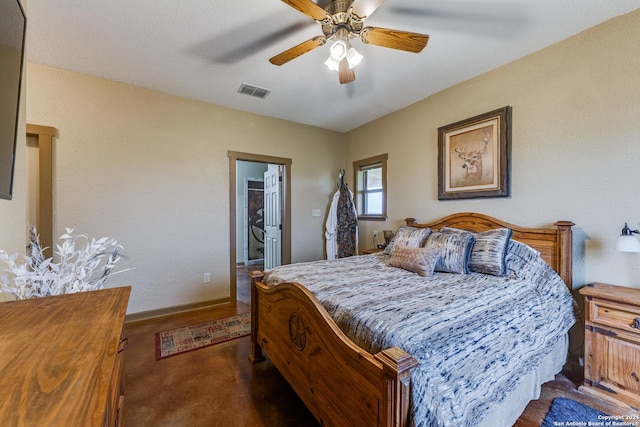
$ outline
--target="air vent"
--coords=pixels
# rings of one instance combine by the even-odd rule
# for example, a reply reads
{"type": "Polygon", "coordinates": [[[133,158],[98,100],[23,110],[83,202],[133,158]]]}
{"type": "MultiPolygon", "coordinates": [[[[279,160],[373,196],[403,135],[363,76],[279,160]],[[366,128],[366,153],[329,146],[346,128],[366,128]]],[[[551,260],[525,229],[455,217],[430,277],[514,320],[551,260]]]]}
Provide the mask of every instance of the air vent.
{"type": "Polygon", "coordinates": [[[244,94],[262,99],[265,99],[271,91],[270,90],[258,87],[244,83],[242,83],[238,89],[238,93],[244,94]]]}

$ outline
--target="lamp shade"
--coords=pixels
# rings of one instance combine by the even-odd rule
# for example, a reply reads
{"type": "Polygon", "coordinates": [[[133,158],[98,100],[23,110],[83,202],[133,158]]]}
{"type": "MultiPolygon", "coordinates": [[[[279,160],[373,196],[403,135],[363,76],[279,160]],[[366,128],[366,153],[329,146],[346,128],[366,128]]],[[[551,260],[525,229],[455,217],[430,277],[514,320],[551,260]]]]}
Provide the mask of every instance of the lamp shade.
{"type": "Polygon", "coordinates": [[[355,48],[351,47],[350,47],[347,52],[347,53],[346,57],[349,64],[349,68],[353,69],[354,68],[360,63],[363,57],[359,52],[357,52],[355,48]]]}
{"type": "Polygon", "coordinates": [[[617,240],[615,247],[617,251],[626,252],[640,252],[640,242],[635,236],[631,235],[620,235],[617,240]]]}
{"type": "Polygon", "coordinates": [[[335,59],[330,55],[324,64],[331,70],[334,71],[338,71],[339,69],[339,63],[341,62],[335,59]]]}
{"type": "Polygon", "coordinates": [[[337,40],[330,48],[331,57],[335,60],[339,62],[347,56],[348,51],[348,47],[346,42],[342,40],[337,40]]]}

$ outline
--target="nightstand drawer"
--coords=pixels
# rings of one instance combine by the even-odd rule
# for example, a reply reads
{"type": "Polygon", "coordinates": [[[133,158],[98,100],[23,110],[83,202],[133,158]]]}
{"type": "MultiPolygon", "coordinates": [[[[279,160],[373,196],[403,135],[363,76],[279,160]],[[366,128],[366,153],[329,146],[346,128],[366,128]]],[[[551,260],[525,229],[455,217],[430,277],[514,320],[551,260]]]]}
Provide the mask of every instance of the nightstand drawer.
{"type": "Polygon", "coordinates": [[[636,396],[640,391],[640,347],[636,344],[631,343],[623,340],[609,339],[605,339],[607,342],[603,351],[606,355],[606,364],[602,374],[600,384],[612,389],[619,388],[618,393],[631,394],[631,397],[636,396]]]}
{"type": "Polygon", "coordinates": [[[586,320],[596,325],[601,325],[615,328],[638,334],[640,335],[640,330],[635,326],[640,324],[640,308],[605,300],[593,298],[587,302],[588,306],[588,315],[586,320]]]}
{"type": "Polygon", "coordinates": [[[608,397],[637,408],[640,402],[640,345],[624,339],[618,335],[608,335],[607,331],[594,331],[586,330],[585,335],[585,361],[584,384],[581,390],[594,394],[608,397]]]}

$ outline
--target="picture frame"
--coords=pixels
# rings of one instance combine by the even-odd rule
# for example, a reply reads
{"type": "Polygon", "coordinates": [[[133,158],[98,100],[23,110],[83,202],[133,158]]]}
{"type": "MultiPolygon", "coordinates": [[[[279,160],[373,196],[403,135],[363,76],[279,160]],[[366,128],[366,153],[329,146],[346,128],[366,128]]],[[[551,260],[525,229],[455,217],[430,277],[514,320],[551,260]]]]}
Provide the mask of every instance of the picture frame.
{"type": "Polygon", "coordinates": [[[481,198],[510,197],[511,118],[511,106],[501,108],[438,128],[438,200],[481,198]]]}

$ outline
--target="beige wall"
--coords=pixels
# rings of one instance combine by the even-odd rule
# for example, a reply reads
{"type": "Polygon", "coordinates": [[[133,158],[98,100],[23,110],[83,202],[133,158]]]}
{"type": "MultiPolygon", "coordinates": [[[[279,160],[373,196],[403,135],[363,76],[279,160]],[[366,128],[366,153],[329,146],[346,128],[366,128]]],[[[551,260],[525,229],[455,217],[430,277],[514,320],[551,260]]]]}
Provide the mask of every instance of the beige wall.
{"type": "MultiPolygon", "coordinates": [[[[32,64],[27,69],[27,122],[57,127],[61,135],[55,140],[54,235],[59,235],[67,225],[91,236],[116,236],[130,258],[120,266],[137,269],[112,278],[108,285],[133,284],[130,313],[226,297],[229,291],[228,150],[292,158],[293,262],[323,258],[323,221],[334,189],[337,170],[365,157],[389,152],[389,221],[361,223],[362,247],[368,247],[373,229],[397,228],[408,215],[424,221],[462,210],[482,212],[527,226],[548,226],[557,219],[576,221],[575,285],[597,280],[640,287],[640,254],[618,254],[612,249],[616,236],[626,220],[635,228],[640,228],[640,203],[635,186],[640,175],[634,161],[640,154],[640,47],[640,11],[611,21],[547,49],[432,96],[408,108],[375,121],[345,135],[193,101],[122,84],[32,64]],[[512,193],[511,198],[438,202],[437,197],[437,127],[507,105],[513,106],[512,193]],[[212,272],[212,284],[202,284],[202,272],[212,272]],[[314,208],[323,209],[321,218],[310,215],[314,208]]],[[[23,251],[25,239],[24,140],[19,143],[15,201],[0,201],[0,246],[14,252],[23,251]]]]}
{"type": "Polygon", "coordinates": [[[132,86],[29,63],[27,110],[27,122],[56,127],[60,135],[55,141],[54,200],[54,236],[59,236],[66,227],[75,227],[77,232],[96,237],[113,236],[122,244],[129,259],[121,262],[120,267],[136,267],[133,271],[111,278],[107,285],[133,284],[129,313],[133,313],[220,298],[229,297],[229,163],[228,150],[274,156],[292,159],[292,253],[294,262],[323,258],[323,217],[311,217],[312,208],[326,209],[335,186],[335,175],[344,165],[344,134],[242,112],[160,93],[132,86]],[[212,272],[212,283],[203,284],[204,272],[212,272]]]}
{"type": "MultiPolygon", "coordinates": [[[[25,120],[26,102],[26,92],[25,88],[27,71],[25,66],[23,72],[19,119],[18,127],[25,132],[18,132],[16,150],[16,158],[14,168],[14,178],[12,196],[11,200],[0,199],[0,248],[11,254],[15,253],[24,254],[27,241],[26,203],[27,203],[25,172],[26,168],[26,124],[25,120]]],[[[0,302],[13,298],[7,295],[0,293],[0,302]]],[[[22,0],[21,2],[26,11],[27,4],[27,0],[22,0]]],[[[27,58],[25,52],[25,63],[27,58]]]]}
{"type": "Polygon", "coordinates": [[[396,228],[407,215],[425,222],[457,211],[477,211],[498,217],[515,224],[530,226],[548,226],[557,220],[571,220],[576,223],[576,250],[574,288],[593,281],[603,281],[640,288],[640,255],[614,252],[615,239],[626,220],[634,228],[640,228],[640,169],[637,165],[640,150],[640,10],[603,24],[553,46],[439,93],[409,107],[350,132],[347,137],[347,165],[358,159],[388,152],[388,219],[387,223],[361,222],[360,236],[365,248],[370,245],[373,229],[396,228]],[[437,128],[506,105],[513,106],[512,164],[511,198],[437,201],[437,128]]]}

